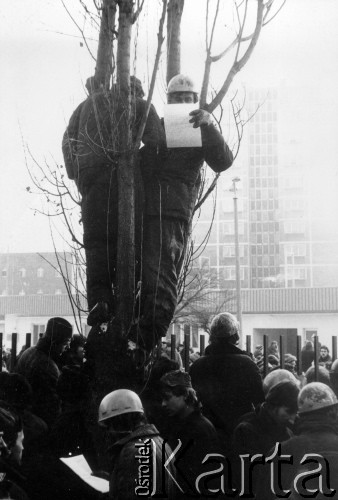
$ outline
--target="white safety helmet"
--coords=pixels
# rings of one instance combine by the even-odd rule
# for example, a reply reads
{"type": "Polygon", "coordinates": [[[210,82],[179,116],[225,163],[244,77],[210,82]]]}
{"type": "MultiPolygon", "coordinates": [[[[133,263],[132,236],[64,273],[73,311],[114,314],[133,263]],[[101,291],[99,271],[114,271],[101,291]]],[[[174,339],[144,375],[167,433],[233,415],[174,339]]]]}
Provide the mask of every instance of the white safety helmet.
{"type": "Polygon", "coordinates": [[[182,74],[178,74],[173,77],[169,82],[167,90],[167,94],[169,94],[177,92],[192,92],[197,94],[198,92],[195,83],[192,78],[186,75],[182,74]]]}
{"type": "Polygon", "coordinates": [[[311,412],[318,410],[327,409],[331,407],[335,407],[338,405],[338,401],[336,396],[332,389],[325,384],[318,382],[313,382],[304,386],[300,393],[298,397],[298,413],[303,414],[311,412]]]}
{"type": "Polygon", "coordinates": [[[145,413],[140,399],[138,395],[134,392],[130,390],[124,389],[119,389],[110,393],[104,397],[100,404],[99,411],[99,416],[98,421],[101,422],[106,420],[123,414],[136,412],[141,413],[145,413]]]}

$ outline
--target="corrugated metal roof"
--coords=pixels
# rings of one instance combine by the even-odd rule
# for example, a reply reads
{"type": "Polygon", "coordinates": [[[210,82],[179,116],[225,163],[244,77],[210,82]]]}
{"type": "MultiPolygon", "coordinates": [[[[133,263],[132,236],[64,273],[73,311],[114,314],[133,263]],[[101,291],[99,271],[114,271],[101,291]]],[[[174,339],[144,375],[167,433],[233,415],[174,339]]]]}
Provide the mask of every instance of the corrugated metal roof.
{"type": "MultiPolygon", "coordinates": [[[[247,314],[272,313],[278,314],[285,313],[295,313],[338,312],[338,287],[330,288],[300,288],[278,289],[245,289],[241,291],[242,303],[242,312],[247,314]]],[[[212,291],[193,305],[195,309],[200,306],[206,308],[211,307],[215,309],[216,305],[220,305],[224,302],[224,307],[231,312],[236,312],[236,290],[222,290],[220,291],[212,291]]]]}
{"type": "MultiPolygon", "coordinates": [[[[67,294],[53,295],[46,295],[43,294],[39,295],[9,296],[0,296],[0,314],[4,315],[9,314],[14,314],[31,317],[32,316],[71,316],[73,313],[70,300],[67,294]]],[[[83,310],[87,308],[86,302],[83,298],[81,301],[83,310]]],[[[76,299],[74,295],[74,300],[76,299]]]]}
{"type": "MultiPolygon", "coordinates": [[[[242,312],[248,314],[272,313],[276,314],[291,313],[323,313],[338,312],[338,287],[330,288],[264,289],[248,289],[242,290],[242,312]]],[[[61,295],[36,295],[14,296],[0,296],[0,315],[15,314],[22,316],[51,316],[55,315],[68,316],[73,314],[68,294],[61,295]]],[[[198,307],[205,308],[211,307],[215,309],[216,305],[224,303],[225,308],[229,311],[236,312],[236,295],[235,290],[223,290],[219,291],[211,291],[198,301],[194,302],[194,308],[198,307]]],[[[81,308],[86,311],[86,301],[81,298],[81,308]]]]}

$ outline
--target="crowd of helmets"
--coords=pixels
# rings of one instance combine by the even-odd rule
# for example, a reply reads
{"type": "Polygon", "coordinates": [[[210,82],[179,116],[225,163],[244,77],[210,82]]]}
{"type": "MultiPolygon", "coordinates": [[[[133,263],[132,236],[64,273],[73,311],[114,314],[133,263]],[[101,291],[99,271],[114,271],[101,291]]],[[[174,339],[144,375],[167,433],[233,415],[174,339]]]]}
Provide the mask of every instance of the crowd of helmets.
{"type": "Polygon", "coordinates": [[[287,492],[291,500],[309,497],[309,493],[317,491],[315,498],[338,497],[338,361],[332,363],[328,347],[319,345],[319,367],[315,370],[314,348],[309,341],[302,350],[304,371],[300,376],[295,368],[295,359],[287,353],[281,369],[278,342],[269,344],[269,373],[264,376],[260,362],[263,355],[261,346],[256,346],[252,355],[238,348],[240,340],[238,321],[229,313],[219,313],[212,321],[208,345],[201,355],[189,354],[190,366],[184,369],[179,349],[173,350],[163,341],[140,392],[127,386],[104,392],[99,398],[92,388],[91,377],[86,365],[86,338],[72,334],[72,326],[62,318],[50,318],[45,333],[36,346],[23,349],[13,370],[0,372],[0,499],[40,500],[59,499],[86,500],[107,498],[124,499],[142,497],[173,498],[255,498],[261,500],[274,500],[287,492]],[[68,467],[61,459],[84,455],[94,477],[105,485],[103,492],[96,489],[68,467]],[[290,461],[279,468],[277,487],[271,484],[272,464],[278,465],[279,456],[290,461]],[[303,458],[309,456],[317,457],[311,465],[303,458]],[[250,457],[252,467],[246,468],[244,457],[250,457]],[[222,470],[222,474],[211,473],[217,469],[222,470]],[[210,463],[209,456],[217,457],[210,463]],[[337,497],[332,494],[336,486],[337,497]]]}

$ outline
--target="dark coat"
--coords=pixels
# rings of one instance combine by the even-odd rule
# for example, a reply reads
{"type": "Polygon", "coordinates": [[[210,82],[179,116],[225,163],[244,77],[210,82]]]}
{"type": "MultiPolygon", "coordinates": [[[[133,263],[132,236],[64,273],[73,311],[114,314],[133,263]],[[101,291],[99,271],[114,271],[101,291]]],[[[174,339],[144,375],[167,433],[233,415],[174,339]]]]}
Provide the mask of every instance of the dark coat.
{"type": "MultiPolygon", "coordinates": [[[[216,453],[221,453],[221,449],[217,433],[214,425],[198,410],[196,410],[182,420],[175,417],[168,419],[168,424],[169,435],[165,436],[172,450],[175,450],[178,445],[180,440],[182,444],[176,456],[175,464],[177,469],[177,480],[185,493],[195,491],[194,484],[199,475],[209,470],[207,465],[202,463],[207,454],[216,453]]],[[[187,498],[184,494],[181,497],[178,493],[176,499],[187,498]]],[[[210,470],[215,470],[215,464],[213,464],[210,470]]],[[[201,496],[198,498],[205,498],[201,496]]]]}
{"type": "Polygon", "coordinates": [[[233,442],[233,449],[238,454],[250,453],[252,455],[259,453],[267,454],[270,449],[274,447],[276,442],[285,441],[294,435],[289,428],[276,422],[272,417],[266,408],[264,402],[262,405],[258,405],[253,413],[251,412],[243,416],[234,431],[233,442]]]}
{"type": "Polygon", "coordinates": [[[308,350],[302,349],[301,354],[302,371],[305,373],[311,366],[313,361],[314,361],[314,357],[315,355],[314,350],[308,350]]]}
{"type": "MultiPolygon", "coordinates": [[[[291,455],[292,459],[292,464],[285,464],[281,465],[280,483],[284,489],[292,489],[292,484],[297,473],[300,468],[300,463],[305,454],[318,454],[329,457],[329,455],[338,451],[338,435],[336,427],[334,423],[329,421],[323,413],[319,412],[315,412],[301,418],[298,424],[298,435],[293,437],[288,440],[281,443],[279,455],[291,455]]],[[[258,485],[257,494],[257,498],[267,500],[273,500],[277,497],[271,493],[270,472],[271,464],[267,464],[266,469],[262,471],[258,485]]],[[[333,473],[330,466],[330,459],[328,457],[330,472],[333,473]]],[[[337,471],[336,458],[335,459],[335,471],[337,471]]],[[[312,469],[316,468],[313,463],[312,469]]]]}
{"type": "Polygon", "coordinates": [[[204,415],[212,422],[223,438],[224,444],[229,444],[233,431],[241,416],[253,410],[253,406],[264,401],[264,396],[261,378],[257,366],[248,354],[237,347],[225,341],[220,341],[207,347],[204,355],[193,363],[190,369],[192,384],[202,402],[204,415]]]}
{"type": "Polygon", "coordinates": [[[173,148],[169,149],[165,147],[158,149],[148,146],[141,149],[141,169],[144,182],[146,203],[145,214],[153,216],[161,216],[174,218],[189,222],[192,217],[196,201],[201,184],[201,176],[200,172],[204,161],[216,172],[223,172],[233,164],[233,154],[213,124],[206,126],[201,126],[202,142],[202,147],[188,148],[173,148]]]}
{"type": "MultiPolygon", "coordinates": [[[[153,446],[151,450],[155,449],[156,455],[155,459],[156,465],[156,491],[162,493],[162,482],[164,471],[162,466],[169,457],[171,453],[169,446],[164,443],[157,430],[153,425],[148,424],[139,428],[114,444],[111,450],[113,465],[113,471],[111,476],[109,497],[115,500],[122,500],[138,498],[153,498],[151,495],[153,484],[145,479],[151,468],[149,465],[148,456],[152,461],[152,455],[142,454],[143,450],[141,450],[146,448],[143,443],[153,442],[153,446]],[[141,479],[137,482],[142,469],[143,489],[141,479]],[[135,488],[140,485],[137,496],[135,488]],[[146,492],[149,485],[149,496],[146,492]],[[142,455],[145,459],[140,458],[142,455]]],[[[165,474],[165,488],[167,496],[163,495],[163,498],[174,499],[174,482],[172,478],[176,476],[173,465],[169,463],[168,470],[171,472],[165,474]]]]}
{"type": "Polygon", "coordinates": [[[32,410],[37,416],[41,418],[50,426],[58,416],[60,409],[60,402],[56,391],[57,383],[60,373],[57,365],[51,354],[51,346],[48,339],[43,338],[38,341],[36,346],[26,349],[22,354],[16,366],[15,371],[25,377],[31,385],[33,393],[32,398],[32,410]]]}
{"type": "MultiPolygon", "coordinates": [[[[275,447],[276,443],[285,441],[294,435],[289,428],[276,422],[272,417],[266,407],[265,403],[257,406],[254,412],[250,412],[242,417],[240,422],[234,430],[232,446],[232,454],[231,458],[235,480],[235,484],[240,488],[241,466],[240,455],[248,454],[251,456],[258,454],[262,454],[266,457],[269,451],[275,447]]],[[[253,488],[254,492],[256,489],[260,468],[264,465],[255,465],[252,478],[253,488]]]]}
{"type": "MultiPolygon", "coordinates": [[[[110,167],[117,161],[119,152],[118,137],[111,125],[118,122],[117,111],[117,101],[114,95],[114,91],[108,91],[101,90],[94,93],[79,105],[71,116],[68,126],[63,136],[62,147],[68,178],[78,180],[82,169],[110,167]]],[[[156,147],[164,143],[164,132],[159,118],[154,107],[151,106],[142,139],[143,143],[156,147]]],[[[134,123],[133,127],[134,139],[147,102],[137,97],[131,106],[134,123]]]]}
{"type": "Polygon", "coordinates": [[[14,464],[12,464],[6,459],[0,456],[0,498],[9,498],[13,500],[29,500],[27,495],[23,488],[26,482],[26,478],[19,471],[14,464]]]}

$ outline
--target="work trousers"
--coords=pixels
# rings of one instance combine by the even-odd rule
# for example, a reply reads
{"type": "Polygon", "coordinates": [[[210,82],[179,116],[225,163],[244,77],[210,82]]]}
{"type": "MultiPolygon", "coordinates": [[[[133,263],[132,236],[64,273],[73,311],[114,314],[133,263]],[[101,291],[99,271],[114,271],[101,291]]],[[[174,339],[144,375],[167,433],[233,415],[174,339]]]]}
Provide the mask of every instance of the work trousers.
{"type": "Polygon", "coordinates": [[[155,345],[159,338],[165,336],[173,317],[177,304],[177,289],[178,279],[183,265],[189,232],[189,224],[182,220],[156,216],[145,216],[143,223],[142,268],[141,307],[141,317],[140,322],[141,336],[145,337],[142,331],[146,331],[146,344],[150,343],[155,345]]]}
{"type": "Polygon", "coordinates": [[[89,310],[99,301],[107,302],[112,310],[114,309],[114,301],[113,286],[116,276],[117,246],[118,211],[117,174],[113,165],[112,167],[90,168],[81,171],[78,183],[79,190],[82,196],[82,202],[81,207],[82,211],[83,239],[86,257],[87,287],[87,298],[89,310]]]}

